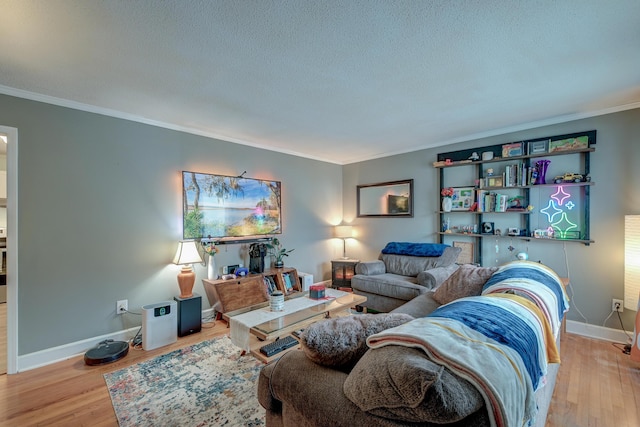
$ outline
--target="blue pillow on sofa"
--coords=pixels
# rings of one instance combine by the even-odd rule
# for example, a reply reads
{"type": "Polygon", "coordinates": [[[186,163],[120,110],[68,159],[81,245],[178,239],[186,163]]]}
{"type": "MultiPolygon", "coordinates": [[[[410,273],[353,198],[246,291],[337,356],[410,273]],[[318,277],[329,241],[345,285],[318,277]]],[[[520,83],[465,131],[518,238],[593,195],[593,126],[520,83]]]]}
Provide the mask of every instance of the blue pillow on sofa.
{"type": "Polygon", "coordinates": [[[441,256],[449,245],[444,244],[428,243],[395,242],[390,242],[380,251],[385,254],[407,255],[412,256],[433,257],[437,257],[441,256]]]}

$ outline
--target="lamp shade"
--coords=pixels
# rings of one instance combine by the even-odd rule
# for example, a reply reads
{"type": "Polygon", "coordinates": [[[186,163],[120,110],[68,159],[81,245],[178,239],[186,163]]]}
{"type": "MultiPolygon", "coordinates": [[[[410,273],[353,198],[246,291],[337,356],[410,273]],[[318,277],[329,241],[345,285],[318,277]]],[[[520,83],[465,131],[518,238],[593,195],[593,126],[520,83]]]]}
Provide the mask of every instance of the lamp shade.
{"type": "Polygon", "coordinates": [[[640,215],[625,215],[625,239],[624,292],[624,307],[628,309],[637,311],[634,328],[634,333],[631,345],[630,359],[636,362],[640,362],[640,215]]]}
{"type": "Polygon", "coordinates": [[[352,230],[352,226],[348,225],[338,225],[340,226],[335,226],[335,230],[334,230],[336,238],[340,238],[344,239],[353,237],[352,230]]]}
{"type": "Polygon", "coordinates": [[[625,215],[625,242],[624,287],[624,308],[636,311],[640,294],[640,215],[625,215]]]}
{"type": "Polygon", "coordinates": [[[195,241],[180,241],[178,247],[176,254],[172,263],[180,265],[187,264],[200,263],[203,261],[197,249],[195,241]]]}

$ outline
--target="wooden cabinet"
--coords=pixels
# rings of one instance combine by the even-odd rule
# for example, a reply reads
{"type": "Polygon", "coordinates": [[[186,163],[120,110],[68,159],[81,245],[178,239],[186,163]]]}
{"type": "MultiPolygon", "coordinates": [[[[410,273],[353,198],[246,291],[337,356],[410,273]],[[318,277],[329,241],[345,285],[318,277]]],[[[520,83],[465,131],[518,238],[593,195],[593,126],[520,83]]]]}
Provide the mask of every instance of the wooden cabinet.
{"type": "Polygon", "coordinates": [[[359,261],[354,259],[339,259],[331,261],[332,267],[332,288],[351,287],[351,279],[354,274],[355,276],[355,268],[359,261]]]}
{"type": "Polygon", "coordinates": [[[266,270],[260,274],[251,274],[245,277],[227,280],[214,280],[202,279],[207,297],[212,308],[220,313],[224,313],[268,301],[270,292],[276,289],[281,290],[286,296],[290,297],[303,291],[295,268],[284,268],[266,270]]]}
{"type": "Polygon", "coordinates": [[[202,279],[207,297],[212,308],[218,312],[223,313],[236,310],[250,305],[254,305],[268,301],[268,296],[264,284],[262,275],[249,275],[251,276],[228,280],[214,280],[202,279]]]}
{"type": "Polygon", "coordinates": [[[301,292],[302,288],[297,274],[297,270],[294,268],[282,267],[284,268],[276,268],[265,270],[262,274],[264,280],[275,282],[277,289],[282,291],[286,295],[290,295],[296,292],[301,292]]]}
{"type": "Polygon", "coordinates": [[[575,242],[587,245],[594,242],[590,237],[590,188],[595,184],[590,177],[590,154],[595,151],[596,130],[579,133],[561,135],[503,144],[442,153],[438,154],[434,167],[439,169],[438,230],[439,242],[451,244],[454,240],[461,240],[472,252],[472,262],[482,264],[483,255],[483,239],[489,238],[493,240],[504,237],[529,241],[562,242],[575,242]],[[454,193],[452,211],[444,211],[441,194],[442,189],[452,187],[454,193]],[[541,173],[545,178],[544,182],[538,178],[541,173]]]}

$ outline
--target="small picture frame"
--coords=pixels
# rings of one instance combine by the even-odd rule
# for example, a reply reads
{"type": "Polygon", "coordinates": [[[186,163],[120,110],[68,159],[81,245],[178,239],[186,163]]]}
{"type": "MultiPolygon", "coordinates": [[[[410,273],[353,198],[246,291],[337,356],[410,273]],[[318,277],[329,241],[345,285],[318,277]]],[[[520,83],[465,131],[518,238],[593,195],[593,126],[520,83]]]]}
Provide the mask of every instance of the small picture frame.
{"type": "Polygon", "coordinates": [[[502,157],[513,157],[520,156],[524,155],[524,143],[520,142],[518,143],[504,144],[502,147],[502,157]]]}
{"type": "Polygon", "coordinates": [[[544,139],[546,140],[530,141],[527,143],[528,151],[528,155],[544,154],[548,152],[550,139],[544,139]]]}
{"type": "Polygon", "coordinates": [[[475,200],[475,187],[459,187],[457,188],[453,188],[452,205],[452,211],[469,211],[471,207],[475,200]]]}
{"type": "Polygon", "coordinates": [[[495,232],[494,222],[483,222],[482,225],[481,234],[494,234],[495,232]]]}
{"type": "Polygon", "coordinates": [[[456,262],[459,264],[472,264],[475,262],[474,249],[474,244],[471,242],[453,241],[453,247],[460,247],[461,251],[459,254],[456,262]]]}
{"type": "Polygon", "coordinates": [[[503,187],[503,177],[501,176],[490,176],[486,178],[488,187],[503,187]]]}

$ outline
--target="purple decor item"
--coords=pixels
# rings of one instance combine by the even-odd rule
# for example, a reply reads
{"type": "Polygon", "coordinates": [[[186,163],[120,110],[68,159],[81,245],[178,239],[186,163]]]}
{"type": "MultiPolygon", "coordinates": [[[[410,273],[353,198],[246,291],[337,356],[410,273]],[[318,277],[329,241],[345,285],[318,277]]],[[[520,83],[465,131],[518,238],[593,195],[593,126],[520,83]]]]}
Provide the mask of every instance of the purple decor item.
{"type": "Polygon", "coordinates": [[[536,161],[535,166],[535,167],[537,174],[536,180],[534,182],[535,185],[546,184],[546,177],[547,169],[550,163],[550,160],[539,160],[541,161],[536,161]]]}

